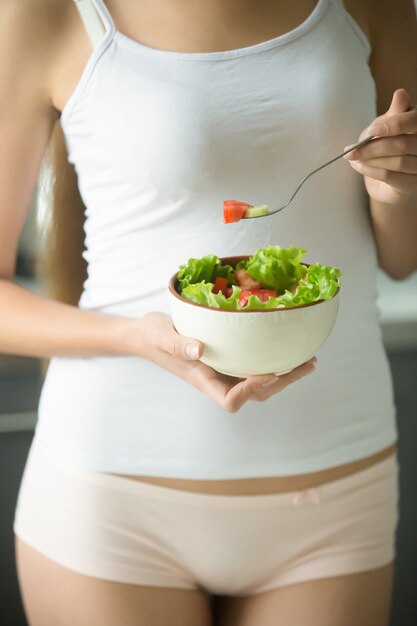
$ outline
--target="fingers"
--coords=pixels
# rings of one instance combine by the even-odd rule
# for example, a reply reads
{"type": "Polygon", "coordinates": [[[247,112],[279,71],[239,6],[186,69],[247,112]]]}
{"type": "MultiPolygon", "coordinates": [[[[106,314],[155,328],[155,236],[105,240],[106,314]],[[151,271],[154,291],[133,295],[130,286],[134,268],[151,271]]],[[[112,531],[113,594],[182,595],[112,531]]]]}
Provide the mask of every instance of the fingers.
{"type": "MultiPolygon", "coordinates": [[[[417,108],[413,107],[409,94],[403,89],[398,89],[394,92],[391,104],[387,112],[375,120],[368,129],[361,134],[360,139],[373,135],[377,137],[362,147],[347,153],[344,157],[356,171],[364,176],[368,192],[375,199],[389,204],[414,194],[417,188],[417,108]]],[[[349,149],[348,145],[345,150],[349,149]]]]}
{"type": "MultiPolygon", "coordinates": [[[[367,129],[363,130],[358,139],[360,141],[370,136],[374,136],[378,138],[385,137],[395,137],[399,135],[413,133],[417,133],[417,106],[411,102],[411,98],[404,89],[397,89],[394,93],[390,107],[386,113],[376,118],[367,129]]],[[[375,140],[366,145],[374,146],[375,140]]],[[[348,145],[345,150],[349,147],[348,145]]]]}
{"type": "Polygon", "coordinates": [[[191,361],[198,360],[202,356],[204,348],[203,344],[195,338],[186,337],[179,334],[175,329],[169,316],[162,313],[152,313],[144,316],[143,321],[145,325],[145,334],[150,347],[155,346],[161,351],[166,353],[180,360],[191,361]]]}
{"type": "Polygon", "coordinates": [[[314,356],[314,358],[291,371],[290,373],[275,377],[270,379],[260,386],[255,384],[252,389],[252,394],[248,399],[256,401],[264,401],[273,395],[283,390],[288,386],[292,384],[315,371],[317,360],[314,356]]]}
{"type": "Polygon", "coordinates": [[[407,173],[391,171],[392,170],[373,167],[367,165],[360,161],[350,161],[350,165],[359,173],[365,176],[385,183],[391,187],[400,191],[403,193],[413,193],[416,188],[416,175],[407,173]]]}
{"type": "MultiPolygon", "coordinates": [[[[401,135],[390,138],[381,138],[373,140],[364,146],[350,152],[344,156],[344,160],[361,160],[363,161],[385,157],[406,156],[404,155],[417,157],[417,135],[410,134],[408,135],[401,135]]],[[[348,145],[345,149],[349,149],[348,145]]]]}
{"type": "Polygon", "coordinates": [[[203,347],[202,343],[192,338],[185,337],[180,335],[172,328],[172,332],[168,332],[165,336],[161,337],[162,341],[161,347],[169,354],[174,357],[183,360],[198,360],[203,355],[203,347]]]}
{"type": "Polygon", "coordinates": [[[410,133],[417,132],[417,112],[408,93],[403,89],[397,89],[394,93],[390,107],[386,113],[375,120],[367,130],[369,135],[384,136],[393,136],[405,133],[410,133]]]}
{"type": "Polygon", "coordinates": [[[392,172],[400,172],[400,173],[416,175],[417,173],[417,156],[401,155],[403,156],[380,158],[364,160],[363,159],[356,161],[357,160],[350,161],[350,164],[359,171],[361,165],[372,168],[384,169],[389,170],[392,172]]]}
{"type": "Polygon", "coordinates": [[[372,124],[367,128],[367,135],[374,135],[378,137],[396,136],[405,133],[413,133],[417,132],[417,111],[408,94],[404,89],[397,89],[394,93],[390,107],[385,114],[376,118],[372,124]]]}
{"type": "MultiPolygon", "coordinates": [[[[405,174],[411,174],[415,176],[417,173],[417,156],[403,155],[396,157],[391,157],[375,159],[371,159],[364,162],[365,166],[388,170],[405,174]]],[[[414,182],[414,187],[416,186],[416,182],[414,182]]]]}
{"type": "Polygon", "coordinates": [[[367,134],[379,137],[396,136],[405,133],[413,133],[417,132],[417,110],[413,110],[399,114],[377,119],[367,130],[367,134]]]}
{"type": "Polygon", "coordinates": [[[296,368],[289,373],[281,376],[269,375],[260,377],[256,376],[250,377],[235,387],[231,389],[228,395],[228,401],[240,408],[243,404],[249,400],[259,401],[263,402],[273,395],[281,391],[291,384],[297,381],[311,373],[315,370],[317,359],[314,357],[307,362],[296,368]]]}
{"type": "Polygon", "coordinates": [[[391,103],[386,115],[392,115],[407,111],[411,108],[413,104],[411,100],[410,96],[406,90],[402,88],[395,90],[391,103]]]}
{"type": "Polygon", "coordinates": [[[403,89],[397,89],[394,93],[389,109],[384,115],[380,116],[371,124],[367,130],[368,135],[383,136],[392,136],[409,132],[416,132],[416,112],[410,97],[408,93],[403,89]]]}
{"type": "Polygon", "coordinates": [[[201,363],[196,364],[188,373],[188,381],[202,391],[229,413],[236,413],[248,400],[264,401],[273,395],[281,391],[286,387],[314,371],[317,360],[314,357],[307,362],[296,368],[292,372],[278,377],[271,374],[259,376],[251,376],[242,380],[222,375],[201,363]]]}
{"type": "Polygon", "coordinates": [[[140,352],[148,359],[172,373],[182,378],[207,395],[227,412],[233,413],[239,410],[243,404],[249,400],[263,401],[314,370],[316,361],[314,357],[288,374],[279,377],[269,374],[241,379],[221,374],[204,364],[199,360],[203,353],[204,347],[202,343],[194,338],[185,337],[178,334],[174,327],[170,318],[166,314],[153,312],[144,316],[141,321],[142,331],[145,338],[143,342],[145,348],[140,352]]]}

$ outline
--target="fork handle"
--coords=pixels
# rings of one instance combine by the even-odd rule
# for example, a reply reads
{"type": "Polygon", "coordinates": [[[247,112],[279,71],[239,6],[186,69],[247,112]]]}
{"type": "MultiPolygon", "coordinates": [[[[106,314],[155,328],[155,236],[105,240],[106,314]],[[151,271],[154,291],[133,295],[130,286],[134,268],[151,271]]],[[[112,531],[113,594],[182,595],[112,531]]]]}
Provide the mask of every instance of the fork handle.
{"type": "Polygon", "coordinates": [[[372,135],[357,143],[350,147],[342,153],[324,165],[327,165],[340,158],[352,151],[366,144],[377,137],[372,135]]]}
{"type": "MultiPolygon", "coordinates": [[[[368,143],[372,140],[376,138],[376,136],[372,135],[353,145],[343,152],[311,172],[308,177],[334,162],[335,161],[341,158],[346,154],[368,143]]],[[[306,177],[303,182],[308,178],[306,177]]]]}
{"type": "Polygon", "coordinates": [[[301,180],[301,181],[286,204],[279,208],[273,210],[269,212],[267,216],[269,216],[278,213],[289,205],[305,182],[314,174],[336,161],[341,158],[346,154],[368,143],[377,136],[370,136],[353,145],[348,149],[320,166],[312,171],[301,180]]]}
{"type": "MultiPolygon", "coordinates": [[[[325,165],[329,164],[348,153],[364,145],[370,141],[376,138],[376,136],[370,136],[358,143],[352,146],[347,150],[344,151],[341,155],[330,161],[326,164],[325,165]]],[[[413,111],[417,111],[417,105],[415,105],[410,108],[407,112],[413,111]]]]}
{"type": "MultiPolygon", "coordinates": [[[[355,149],[359,148],[368,143],[377,137],[374,135],[369,136],[345,150],[340,154],[320,166],[311,172],[303,178],[290,198],[283,206],[273,210],[268,213],[265,217],[278,213],[289,205],[305,182],[314,174],[321,170],[355,149]]],[[[408,111],[417,111],[417,105],[413,105],[408,111]]],[[[247,219],[253,219],[257,217],[263,217],[263,215],[258,216],[254,216],[254,218],[244,218],[247,219]]]]}

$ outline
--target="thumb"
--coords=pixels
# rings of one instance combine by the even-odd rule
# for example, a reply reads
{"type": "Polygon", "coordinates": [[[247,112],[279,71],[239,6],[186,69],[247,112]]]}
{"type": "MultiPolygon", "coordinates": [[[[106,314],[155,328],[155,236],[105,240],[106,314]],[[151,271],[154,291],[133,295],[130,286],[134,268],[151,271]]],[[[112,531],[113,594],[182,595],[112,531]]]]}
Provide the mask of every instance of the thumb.
{"type": "Polygon", "coordinates": [[[408,93],[405,89],[402,88],[395,91],[389,108],[385,115],[395,115],[400,113],[407,112],[412,106],[411,98],[408,93]]]}
{"type": "Polygon", "coordinates": [[[203,344],[194,338],[185,337],[179,334],[174,329],[171,336],[167,337],[166,347],[166,351],[173,356],[182,360],[197,360],[203,355],[203,344]]]}
{"type": "Polygon", "coordinates": [[[411,99],[408,93],[405,89],[401,88],[395,91],[388,111],[384,114],[376,118],[366,131],[363,134],[365,139],[366,134],[378,136],[400,134],[400,130],[398,128],[398,124],[391,124],[389,118],[409,111],[412,107],[411,99]]]}

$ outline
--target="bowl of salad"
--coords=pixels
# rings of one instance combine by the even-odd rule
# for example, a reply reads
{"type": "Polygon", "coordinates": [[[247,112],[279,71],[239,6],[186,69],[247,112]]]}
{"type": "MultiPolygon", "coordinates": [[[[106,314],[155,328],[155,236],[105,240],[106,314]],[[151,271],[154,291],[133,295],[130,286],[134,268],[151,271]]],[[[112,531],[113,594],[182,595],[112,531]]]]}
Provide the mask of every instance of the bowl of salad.
{"type": "Polygon", "coordinates": [[[198,339],[205,345],[201,361],[219,372],[241,378],[253,375],[272,373],[279,375],[289,372],[312,357],[327,339],[335,323],[339,306],[340,270],[326,265],[301,263],[306,250],[291,246],[287,249],[271,245],[256,251],[252,256],[226,257],[220,258],[213,254],[198,259],[191,258],[172,276],[168,286],[169,302],[173,324],[180,334],[198,339]]]}

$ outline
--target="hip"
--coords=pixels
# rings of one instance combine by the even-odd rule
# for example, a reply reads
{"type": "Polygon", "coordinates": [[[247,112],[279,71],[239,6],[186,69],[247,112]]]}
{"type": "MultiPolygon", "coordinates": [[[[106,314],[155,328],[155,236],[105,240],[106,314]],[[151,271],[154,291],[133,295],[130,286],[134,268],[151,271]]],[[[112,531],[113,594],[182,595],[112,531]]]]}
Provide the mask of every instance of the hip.
{"type": "Polygon", "coordinates": [[[234,496],[200,494],[148,484],[73,466],[48,450],[35,438],[31,448],[20,488],[13,527],[16,535],[49,558],[67,567],[90,576],[142,585],[194,588],[201,587],[213,593],[232,595],[260,593],[276,587],[317,578],[344,575],[381,567],[391,562],[395,554],[395,532],[399,515],[398,504],[398,463],[393,455],[349,476],[306,490],[270,495],[234,496]]]}
{"type": "Polygon", "coordinates": [[[346,477],[368,468],[396,454],[397,446],[396,442],[373,455],[345,464],[314,472],[296,475],[236,479],[210,480],[181,479],[168,477],[138,476],[119,474],[110,474],[137,481],[150,483],[175,489],[204,493],[222,495],[257,495],[275,493],[283,493],[294,491],[303,490],[346,477]]]}

